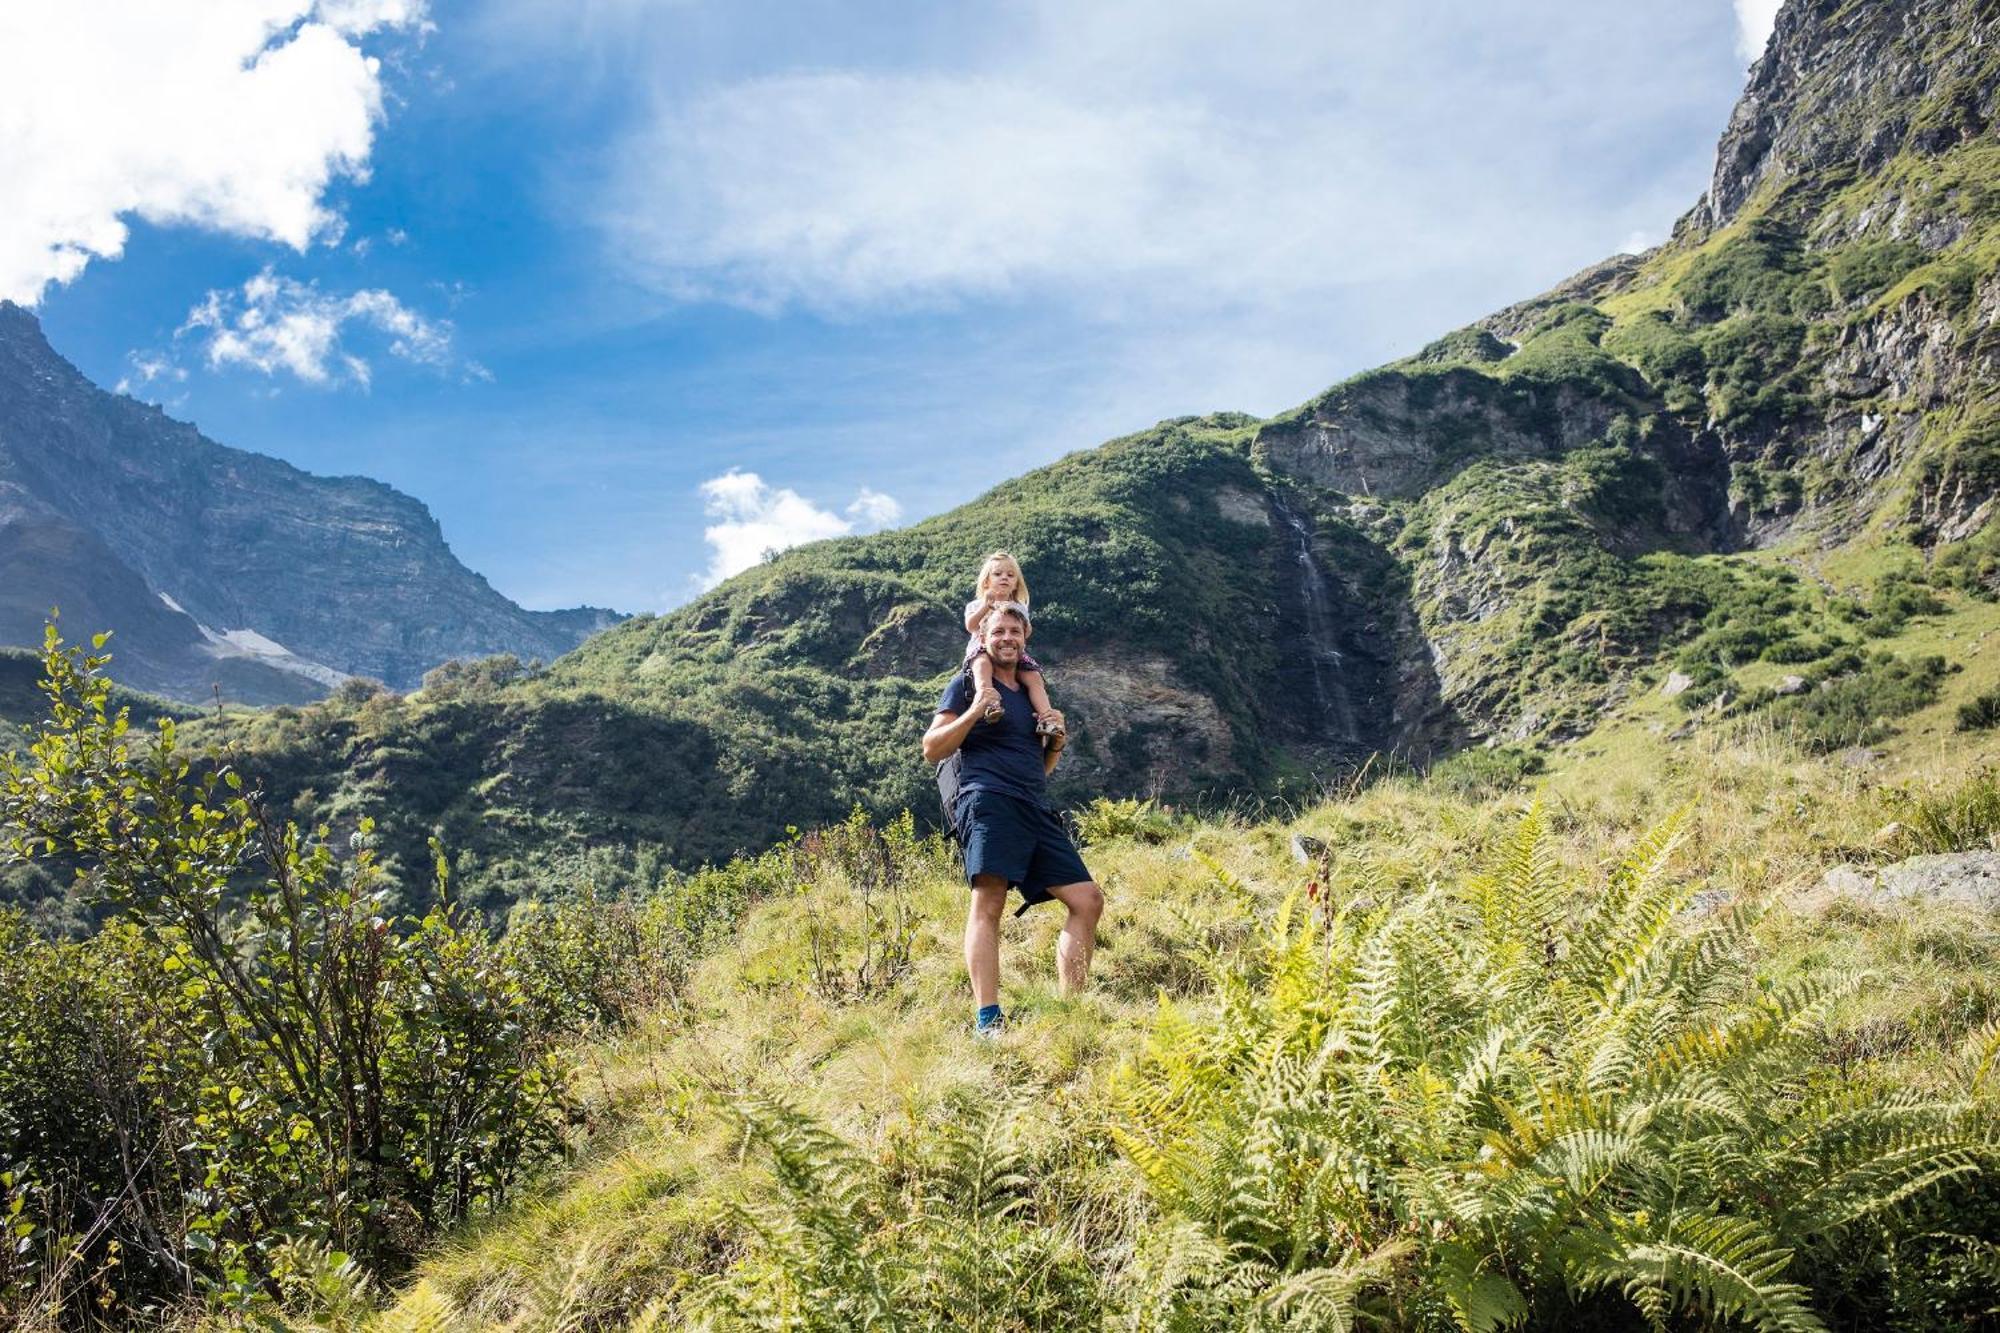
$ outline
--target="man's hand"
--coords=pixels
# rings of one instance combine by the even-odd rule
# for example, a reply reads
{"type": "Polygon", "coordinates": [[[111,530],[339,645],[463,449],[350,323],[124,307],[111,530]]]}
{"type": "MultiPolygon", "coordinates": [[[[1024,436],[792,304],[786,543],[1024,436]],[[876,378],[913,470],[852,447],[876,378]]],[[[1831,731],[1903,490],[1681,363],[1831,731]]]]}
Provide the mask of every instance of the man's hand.
{"type": "MultiPolygon", "coordinates": [[[[1043,737],[1044,741],[1043,758],[1045,774],[1053,770],[1067,742],[1066,730],[1049,732],[1043,737]]],[[[1059,725],[1063,725],[1063,715],[1059,710],[1051,709],[1043,715],[1045,720],[1052,720],[1059,725]]]]}

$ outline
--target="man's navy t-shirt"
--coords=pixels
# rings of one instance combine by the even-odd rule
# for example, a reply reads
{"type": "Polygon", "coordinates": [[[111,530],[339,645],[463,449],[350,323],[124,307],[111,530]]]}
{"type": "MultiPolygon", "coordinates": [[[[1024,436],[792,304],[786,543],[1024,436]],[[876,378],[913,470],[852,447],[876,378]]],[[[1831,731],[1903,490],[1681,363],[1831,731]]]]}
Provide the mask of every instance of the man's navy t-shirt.
{"type": "MultiPolygon", "coordinates": [[[[1005,716],[997,723],[977,722],[961,744],[960,800],[974,792],[998,792],[1018,797],[1039,806],[1046,805],[1047,793],[1043,751],[1036,733],[1033,708],[1024,689],[1011,689],[996,679],[995,687],[1001,699],[1005,716]]],[[[946,688],[936,710],[963,716],[974,697],[969,672],[959,672],[946,688]]]]}

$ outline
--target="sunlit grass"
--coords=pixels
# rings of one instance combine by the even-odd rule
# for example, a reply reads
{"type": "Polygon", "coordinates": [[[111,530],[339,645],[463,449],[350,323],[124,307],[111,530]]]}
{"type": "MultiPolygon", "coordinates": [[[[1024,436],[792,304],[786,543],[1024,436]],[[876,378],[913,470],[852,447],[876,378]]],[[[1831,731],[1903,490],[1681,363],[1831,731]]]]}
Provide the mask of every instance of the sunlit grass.
{"type": "Polygon", "coordinates": [[[1755,723],[1707,728],[1669,743],[1652,726],[1662,712],[1643,701],[1570,750],[1552,775],[1477,802],[1450,795],[1417,778],[1395,778],[1274,823],[1198,825],[1168,844],[1108,840],[1087,850],[1109,900],[1091,992],[1071,999],[1055,993],[1053,957],[1060,912],[1049,906],[1003,923],[1003,992],[1011,1027],[998,1043],[975,1042],[960,952],[964,890],[942,873],[912,888],[919,919],[909,971],[885,992],[858,1001],[831,1003],[809,987],[797,899],[766,900],[698,971],[676,1006],[590,1053],[583,1078],[596,1089],[596,1122],[573,1167],[529,1204],[466,1231],[432,1257],[382,1316],[379,1327],[549,1327],[567,1320],[616,1327],[667,1317],[696,1275],[726,1268],[741,1237],[732,1205],[768,1198],[772,1185],[725,1113],[738,1088],[777,1090],[867,1154],[894,1155],[960,1106],[1021,1097],[1037,1109],[1033,1158],[1066,1169],[1038,1187],[1087,1248],[1131,1235],[1146,1208],[1130,1170],[1102,1137],[1107,1082],[1140,1046],[1163,994],[1203,1004],[1211,981],[1202,961],[1245,948],[1249,921],[1313,882],[1341,903],[1390,903],[1458,879],[1490,853],[1533,799],[1543,802],[1555,855],[1574,870],[1601,869],[1677,807],[1690,812],[1677,872],[1762,917],[1754,933],[1763,968],[1776,975],[1870,973],[1884,982],[1837,1008],[1824,1048],[1834,1067],[1870,1067],[1915,1087],[1957,1079],[1965,1050],[2000,1014],[2000,934],[1991,918],[1927,904],[1882,909],[1819,892],[1829,866],[1897,855],[1874,839],[1916,795],[1955,792],[2000,755],[1991,736],[1941,747],[1922,716],[1867,767],[1803,758],[1781,736],[1755,723]],[[1327,846],[1325,861],[1301,865],[1291,847],[1300,833],[1327,846]]]}

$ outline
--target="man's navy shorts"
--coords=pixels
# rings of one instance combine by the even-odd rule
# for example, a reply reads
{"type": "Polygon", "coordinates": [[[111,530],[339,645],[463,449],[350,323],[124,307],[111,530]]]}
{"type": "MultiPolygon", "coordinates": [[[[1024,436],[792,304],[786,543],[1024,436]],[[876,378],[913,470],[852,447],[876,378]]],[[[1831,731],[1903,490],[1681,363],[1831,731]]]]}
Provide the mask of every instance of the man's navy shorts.
{"type": "Polygon", "coordinates": [[[960,797],[956,813],[968,882],[980,874],[1002,877],[1009,887],[1020,889],[1024,908],[1050,899],[1049,888],[1088,881],[1091,877],[1059,815],[1040,804],[1000,792],[974,791],[960,797]]]}

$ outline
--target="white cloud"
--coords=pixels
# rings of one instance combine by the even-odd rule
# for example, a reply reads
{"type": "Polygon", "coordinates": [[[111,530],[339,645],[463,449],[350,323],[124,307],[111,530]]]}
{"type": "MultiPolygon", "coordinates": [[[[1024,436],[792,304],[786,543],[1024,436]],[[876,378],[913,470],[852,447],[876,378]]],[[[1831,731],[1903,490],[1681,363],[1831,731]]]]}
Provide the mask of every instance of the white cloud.
{"type": "Polygon", "coordinates": [[[731,85],[661,119],[629,146],[609,221],[624,245],[669,291],[769,308],[794,303],[837,308],[1009,294],[1042,282],[1086,282],[1098,290],[1131,278],[1177,274],[1206,289],[1274,275],[1294,266],[1311,235],[1289,224],[1320,184],[1301,151],[1293,171],[1271,170],[1289,154],[1283,145],[1253,144],[1254,132],[1173,103],[1096,104],[1023,79],[805,73],[731,85]],[[1252,193],[1264,196],[1254,212],[1241,204],[1252,193]]]}
{"type": "Polygon", "coordinates": [[[856,524],[870,529],[886,527],[898,521],[902,515],[902,505],[892,497],[864,486],[853,501],[846,508],[846,513],[856,524]]]}
{"type": "Polygon", "coordinates": [[[881,528],[901,517],[901,506],[894,498],[864,487],[846,510],[846,516],[816,505],[789,488],[769,486],[757,473],[732,469],[701,484],[699,490],[707,516],[718,521],[706,527],[703,534],[712,551],[709,567],[699,581],[705,589],[762,561],[771,554],[804,543],[881,528]]]}
{"type": "MultiPolygon", "coordinates": [[[[768,312],[796,305],[846,316],[880,308],[1055,299],[1124,324],[1220,319],[1307,320],[1332,297],[1374,284],[1449,281],[1512,262],[1543,283],[1602,253],[1603,239],[1685,205],[1678,192],[1632,178],[1631,140],[1712,93],[1690,73],[1715,56],[1716,19],[1648,12],[1630,25],[1577,24],[1573,6],[1374,6],[1318,0],[1246,0],[1228,8],[1167,0],[1078,6],[1040,0],[957,29],[958,45],[880,67],[829,68],[826,60],[772,58],[775,69],[655,85],[696,90],[663,94],[615,145],[596,212],[615,256],[649,284],[677,299],[718,300],[768,312]],[[1616,83],[1577,79],[1578,68],[1619,70],[1616,83]]],[[[1708,159],[1705,143],[1685,154],[1688,165],[1708,159]]]]}
{"type": "Polygon", "coordinates": [[[169,357],[156,352],[132,352],[127,357],[130,373],[120,378],[115,385],[115,393],[130,394],[135,388],[154,384],[157,380],[179,385],[187,380],[187,371],[173,362],[169,357]]]}
{"type": "MultiPolygon", "coordinates": [[[[283,277],[267,267],[237,290],[212,290],[193,308],[178,335],[197,337],[210,367],[241,365],[273,377],[283,370],[308,383],[324,386],[348,380],[366,387],[372,376],[370,363],[347,346],[346,335],[351,325],[374,333],[391,356],[442,371],[457,365],[451,322],[430,319],[406,307],[387,290],[367,289],[344,295],[325,293],[317,285],[283,277]]],[[[472,378],[491,378],[475,361],[462,366],[472,378]]]]}
{"type": "Polygon", "coordinates": [[[0,7],[0,179],[7,183],[7,207],[0,211],[0,297],[35,304],[49,285],[74,279],[92,258],[116,258],[126,244],[129,216],[160,224],[188,224],[304,249],[317,239],[338,237],[339,221],[323,200],[335,177],[364,178],[382,102],[379,62],[359,45],[371,33],[422,26],[426,0],[62,0],[16,0],[0,7]]]}
{"type": "Polygon", "coordinates": [[[1777,14],[1782,6],[1783,0],[1732,0],[1738,29],[1737,51],[1745,58],[1754,61],[1762,55],[1773,31],[1777,14]]]}

